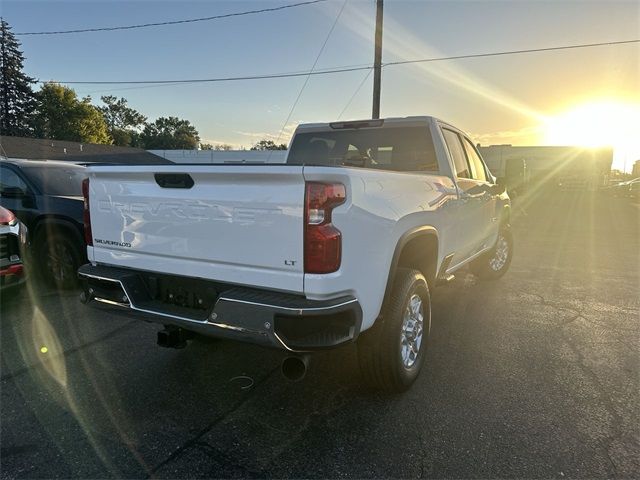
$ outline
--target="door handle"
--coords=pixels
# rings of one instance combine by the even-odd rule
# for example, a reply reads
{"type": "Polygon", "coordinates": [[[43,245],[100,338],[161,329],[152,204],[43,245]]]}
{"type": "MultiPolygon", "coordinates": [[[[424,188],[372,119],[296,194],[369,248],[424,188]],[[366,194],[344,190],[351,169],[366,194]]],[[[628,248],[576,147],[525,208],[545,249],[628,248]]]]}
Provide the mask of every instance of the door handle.
{"type": "Polygon", "coordinates": [[[172,188],[189,189],[193,187],[194,183],[193,179],[189,174],[183,173],[155,173],[154,176],[156,183],[162,188],[172,188]]]}
{"type": "Polygon", "coordinates": [[[475,199],[483,197],[486,193],[487,192],[483,192],[476,194],[471,194],[467,192],[463,191],[460,194],[460,199],[467,201],[471,199],[475,199]]]}

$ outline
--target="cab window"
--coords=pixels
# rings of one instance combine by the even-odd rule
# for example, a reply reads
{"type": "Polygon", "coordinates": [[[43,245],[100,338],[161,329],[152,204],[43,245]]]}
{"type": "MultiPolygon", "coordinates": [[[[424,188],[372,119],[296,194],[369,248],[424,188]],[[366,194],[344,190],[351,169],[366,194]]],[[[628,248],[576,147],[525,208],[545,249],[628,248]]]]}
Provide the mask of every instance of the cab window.
{"type": "Polygon", "coordinates": [[[459,178],[471,178],[469,167],[459,136],[456,132],[448,129],[442,129],[443,135],[448,148],[449,152],[454,164],[456,176],[459,178]]]}
{"type": "Polygon", "coordinates": [[[9,168],[5,167],[0,167],[0,194],[9,193],[9,192],[14,193],[19,192],[26,193],[28,189],[26,184],[14,171],[9,168]]]}
{"type": "Polygon", "coordinates": [[[439,173],[437,158],[430,131],[423,127],[385,127],[374,128],[331,130],[325,132],[307,133],[302,132],[295,135],[287,160],[287,164],[358,167],[405,172],[418,172],[439,173]]]}
{"type": "Polygon", "coordinates": [[[487,177],[483,163],[480,157],[472,143],[465,137],[463,142],[471,170],[471,178],[481,181],[487,181],[487,177]]]}

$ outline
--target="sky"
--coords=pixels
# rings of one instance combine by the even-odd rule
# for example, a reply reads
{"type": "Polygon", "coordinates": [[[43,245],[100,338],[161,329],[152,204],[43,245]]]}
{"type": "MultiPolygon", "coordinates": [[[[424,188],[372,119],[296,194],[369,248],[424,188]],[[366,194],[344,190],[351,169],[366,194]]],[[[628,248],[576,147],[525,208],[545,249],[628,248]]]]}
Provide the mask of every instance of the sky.
{"type": "MultiPolygon", "coordinates": [[[[613,144],[615,168],[631,169],[632,161],[640,159],[640,43],[624,45],[412,64],[385,67],[382,74],[381,117],[433,115],[459,127],[483,145],[613,144]]],[[[150,80],[205,78],[310,71],[337,17],[337,21],[315,69],[372,64],[375,17],[375,0],[346,0],[329,1],[274,12],[203,22],[119,31],[45,36],[19,36],[26,59],[25,72],[43,81],[150,80]]],[[[626,40],[640,39],[640,2],[530,1],[467,1],[385,0],[383,48],[383,62],[626,40]]],[[[151,119],[172,115],[187,119],[197,127],[203,142],[249,147],[263,137],[287,143],[297,123],[319,122],[370,117],[373,76],[366,70],[311,77],[300,95],[306,77],[166,86],[71,85],[80,96],[90,95],[98,105],[100,95],[119,95],[151,119]]],[[[0,0],[0,13],[11,25],[14,33],[114,26],[177,20],[276,7],[301,0],[122,1],[0,0]]]]}

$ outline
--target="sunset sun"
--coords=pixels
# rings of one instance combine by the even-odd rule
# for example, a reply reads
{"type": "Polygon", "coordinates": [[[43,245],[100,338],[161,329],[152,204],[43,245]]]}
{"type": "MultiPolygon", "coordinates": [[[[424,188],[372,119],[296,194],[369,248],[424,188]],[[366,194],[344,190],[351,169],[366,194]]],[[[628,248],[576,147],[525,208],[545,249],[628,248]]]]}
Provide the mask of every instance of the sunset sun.
{"type": "Polygon", "coordinates": [[[596,147],[611,146],[614,150],[614,168],[624,168],[624,163],[630,164],[635,160],[640,159],[640,104],[617,101],[595,101],[576,106],[555,116],[549,118],[544,124],[544,143],[548,145],[572,145],[588,147],[596,147]]]}

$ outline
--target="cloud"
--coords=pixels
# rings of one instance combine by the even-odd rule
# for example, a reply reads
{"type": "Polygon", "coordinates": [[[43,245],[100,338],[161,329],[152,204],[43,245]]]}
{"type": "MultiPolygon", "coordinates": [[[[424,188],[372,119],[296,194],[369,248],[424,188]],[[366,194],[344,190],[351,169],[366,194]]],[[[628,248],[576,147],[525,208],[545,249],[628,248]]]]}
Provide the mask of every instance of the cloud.
{"type": "Polygon", "coordinates": [[[234,131],[234,133],[247,137],[253,143],[263,139],[271,140],[277,143],[286,143],[288,144],[298,125],[304,122],[298,121],[287,123],[287,125],[282,129],[282,132],[258,132],[238,131],[234,131]]]}
{"type": "Polygon", "coordinates": [[[213,139],[207,138],[201,138],[201,142],[199,142],[203,144],[220,145],[231,145],[231,146],[233,150],[237,150],[242,149],[243,145],[227,141],[213,139]]]}
{"type": "Polygon", "coordinates": [[[526,144],[530,144],[534,145],[538,144],[539,138],[542,132],[542,128],[539,126],[528,126],[517,130],[510,130],[494,132],[480,133],[470,133],[470,136],[473,140],[482,144],[502,144],[506,143],[519,145],[526,144]]]}

